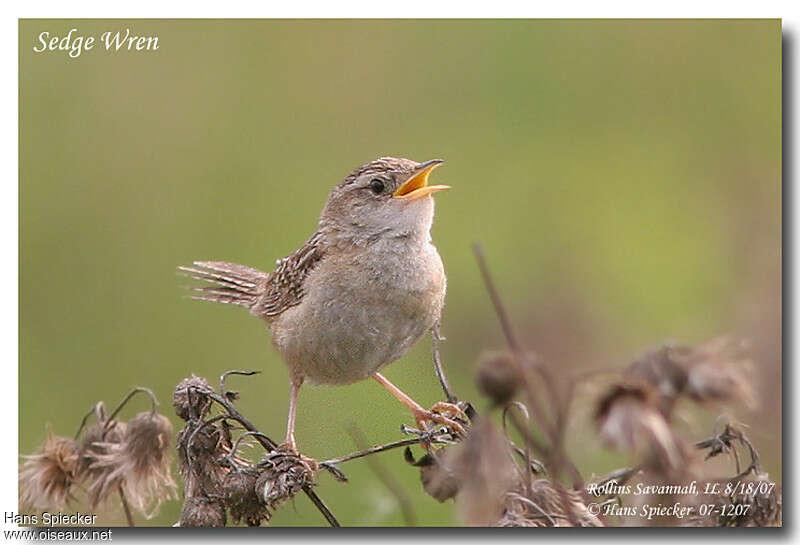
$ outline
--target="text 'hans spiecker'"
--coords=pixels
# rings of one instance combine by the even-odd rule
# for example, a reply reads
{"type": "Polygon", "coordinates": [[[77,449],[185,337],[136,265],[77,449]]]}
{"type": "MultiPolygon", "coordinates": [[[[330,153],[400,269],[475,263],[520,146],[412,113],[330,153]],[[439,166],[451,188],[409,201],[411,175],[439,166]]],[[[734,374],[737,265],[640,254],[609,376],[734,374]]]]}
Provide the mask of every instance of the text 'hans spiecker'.
{"type": "Polygon", "coordinates": [[[66,53],[70,58],[78,58],[82,53],[93,50],[96,45],[101,45],[99,49],[114,52],[122,51],[143,52],[150,52],[159,50],[159,39],[155,36],[134,35],[130,29],[102,32],[99,37],[83,35],[79,34],[78,29],[73,28],[65,36],[59,36],[46,31],[40,32],[36,43],[33,47],[33,51],[37,53],[61,51],[66,53]]]}

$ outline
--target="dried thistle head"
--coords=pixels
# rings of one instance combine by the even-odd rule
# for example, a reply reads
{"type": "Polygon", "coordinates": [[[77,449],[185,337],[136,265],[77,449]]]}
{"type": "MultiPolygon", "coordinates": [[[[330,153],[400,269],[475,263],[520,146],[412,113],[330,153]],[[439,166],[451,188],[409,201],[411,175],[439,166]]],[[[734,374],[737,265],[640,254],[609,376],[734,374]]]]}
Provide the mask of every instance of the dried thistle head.
{"type": "Polygon", "coordinates": [[[455,471],[452,460],[452,448],[444,447],[425,454],[420,460],[414,461],[410,448],[405,450],[405,459],[409,464],[420,468],[420,476],[424,490],[439,502],[443,502],[454,497],[458,492],[460,485],[460,480],[455,471]]]}
{"type": "Polygon", "coordinates": [[[200,427],[189,424],[178,433],[177,445],[179,472],[184,482],[184,492],[187,497],[198,496],[220,496],[222,484],[225,477],[230,471],[230,467],[220,464],[220,460],[230,455],[231,445],[223,431],[215,424],[211,424],[200,427]]]}
{"type": "Polygon", "coordinates": [[[271,514],[267,506],[260,501],[256,493],[256,482],[259,476],[255,471],[246,470],[242,471],[232,471],[225,476],[222,486],[222,490],[233,522],[237,524],[243,521],[249,526],[259,526],[263,523],[267,523],[271,519],[271,514]]]}
{"type": "Polygon", "coordinates": [[[90,509],[95,510],[117,491],[122,482],[123,476],[117,472],[114,472],[111,466],[98,462],[108,456],[113,445],[119,447],[126,433],[127,423],[115,421],[108,421],[101,419],[85,429],[82,438],[78,473],[81,480],[85,483],[89,500],[90,509]]]}
{"type": "Polygon", "coordinates": [[[211,406],[211,399],[205,394],[214,392],[206,379],[193,374],[178,383],[173,393],[173,406],[177,415],[182,419],[186,421],[193,419],[202,419],[209,413],[211,406]]]}
{"type": "Polygon", "coordinates": [[[684,459],[684,449],[657,406],[658,397],[648,385],[640,383],[621,383],[613,386],[599,401],[595,416],[595,421],[602,439],[611,447],[630,452],[641,459],[644,464],[667,473],[680,467],[684,459]]]}
{"type": "Polygon", "coordinates": [[[771,527],[782,526],[782,487],[770,480],[767,474],[761,473],[750,479],[736,478],[732,480],[724,479],[709,483],[705,486],[716,486],[721,493],[714,497],[715,508],[709,511],[708,515],[703,517],[696,515],[691,522],[693,526],[762,527],[771,527]]]}
{"type": "Polygon", "coordinates": [[[643,382],[649,384],[661,396],[658,405],[663,415],[668,416],[676,400],[684,391],[688,382],[687,367],[686,363],[691,353],[691,347],[676,345],[668,345],[649,352],[628,367],[624,373],[625,377],[634,382],[643,382]]]}
{"type": "Polygon", "coordinates": [[[459,491],[456,497],[456,503],[461,520],[470,525],[486,526],[495,523],[503,514],[505,497],[519,477],[519,469],[513,461],[507,440],[490,420],[476,417],[469,433],[462,443],[453,447],[452,466],[459,483],[459,491]]]}
{"type": "Polygon", "coordinates": [[[275,509],[281,504],[295,495],[306,485],[313,485],[315,481],[315,474],[317,466],[315,461],[290,451],[278,449],[267,453],[259,462],[257,467],[260,473],[255,486],[256,493],[260,500],[270,509],[275,509]]]}
{"type": "Polygon", "coordinates": [[[180,527],[224,527],[227,522],[227,517],[225,507],[222,502],[218,500],[214,500],[204,497],[187,497],[184,503],[180,520],[180,527]]]}
{"type": "Polygon", "coordinates": [[[726,338],[718,338],[694,348],[688,362],[688,375],[687,394],[699,402],[740,402],[749,408],[756,407],[756,397],[753,383],[752,362],[742,356],[742,345],[737,345],[726,338]]]}
{"type": "Polygon", "coordinates": [[[500,526],[551,527],[567,527],[571,526],[586,527],[603,526],[602,522],[594,515],[590,513],[579,491],[564,488],[559,489],[550,481],[546,479],[536,479],[531,482],[530,491],[522,480],[506,495],[505,508],[503,515],[495,525],[500,526]]]}
{"type": "Polygon", "coordinates": [[[519,365],[512,354],[505,352],[490,352],[482,355],[479,361],[476,383],[480,393],[493,401],[495,405],[504,405],[512,399],[522,383],[519,370],[519,365]]]}
{"type": "Polygon", "coordinates": [[[54,436],[48,428],[46,439],[36,452],[26,457],[19,473],[20,505],[40,510],[55,509],[62,509],[72,499],[70,488],[76,479],[79,457],[79,446],[76,441],[68,437],[54,436]]]}
{"type": "Polygon", "coordinates": [[[119,482],[129,502],[146,517],[150,518],[163,501],[174,496],[176,486],[170,471],[169,448],[172,425],[166,417],[153,411],[146,411],[138,414],[127,423],[126,430],[120,442],[101,444],[107,448],[107,453],[98,456],[91,468],[107,471],[105,478],[110,482],[119,482]]]}

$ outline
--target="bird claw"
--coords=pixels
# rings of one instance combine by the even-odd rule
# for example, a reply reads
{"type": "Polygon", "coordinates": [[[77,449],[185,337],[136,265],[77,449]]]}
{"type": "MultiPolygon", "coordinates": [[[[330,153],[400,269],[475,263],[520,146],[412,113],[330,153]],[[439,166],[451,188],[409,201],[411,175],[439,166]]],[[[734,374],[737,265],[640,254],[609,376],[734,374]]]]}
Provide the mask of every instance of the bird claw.
{"type": "Polygon", "coordinates": [[[429,409],[433,412],[444,413],[448,413],[461,420],[467,422],[468,418],[466,414],[458,404],[451,403],[445,402],[437,402],[429,409]]]}
{"type": "Polygon", "coordinates": [[[278,445],[274,450],[276,452],[280,451],[281,452],[293,454],[299,456],[300,454],[294,441],[288,441],[278,445]]]}
{"type": "Polygon", "coordinates": [[[445,426],[450,429],[452,433],[462,437],[466,435],[466,430],[463,424],[456,419],[467,421],[466,414],[456,405],[443,402],[438,402],[429,410],[415,411],[414,415],[416,423],[419,429],[423,431],[428,431],[425,422],[431,422],[445,426]],[[455,418],[451,418],[442,413],[448,413],[454,416],[455,418]]]}

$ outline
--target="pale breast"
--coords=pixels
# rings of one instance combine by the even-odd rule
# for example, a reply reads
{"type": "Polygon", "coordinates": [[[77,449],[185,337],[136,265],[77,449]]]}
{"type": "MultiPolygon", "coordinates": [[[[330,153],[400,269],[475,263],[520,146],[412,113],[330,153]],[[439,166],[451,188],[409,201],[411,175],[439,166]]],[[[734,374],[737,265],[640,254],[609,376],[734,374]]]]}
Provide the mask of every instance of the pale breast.
{"type": "Polygon", "coordinates": [[[439,317],[443,306],[446,284],[442,262],[434,246],[429,243],[404,244],[388,240],[385,247],[373,247],[344,252],[323,259],[308,277],[303,301],[283,313],[271,323],[273,342],[294,375],[321,384],[345,384],[364,379],[403,355],[428,331],[439,317]]]}

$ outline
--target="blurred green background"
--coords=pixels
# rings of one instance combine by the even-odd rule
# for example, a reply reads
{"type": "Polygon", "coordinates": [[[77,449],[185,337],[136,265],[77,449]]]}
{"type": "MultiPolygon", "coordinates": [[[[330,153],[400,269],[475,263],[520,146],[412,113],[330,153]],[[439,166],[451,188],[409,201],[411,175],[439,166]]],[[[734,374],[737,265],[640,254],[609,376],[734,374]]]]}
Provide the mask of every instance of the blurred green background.
{"type": "MultiPolygon", "coordinates": [[[[231,260],[268,270],[312,233],[328,191],[357,165],[383,155],[446,159],[433,178],[455,188],[439,197],[433,234],[449,275],[442,358],[457,394],[485,408],[472,383],[479,352],[504,344],[471,252],[471,242],[481,242],[517,329],[528,345],[561,369],[621,368],[643,352],[668,340],[695,343],[723,333],[750,338],[762,403],[755,413],[735,412],[747,424],[773,479],[781,476],[781,29],[779,21],[412,21],[155,21],[72,21],[24,20],[20,22],[20,452],[29,454],[43,440],[46,422],[59,434],[72,435],[85,411],[98,399],[112,406],[134,385],[152,387],[177,426],[170,404],[173,385],[192,372],[213,380],[227,368],[261,369],[261,376],[230,379],[242,395],[240,409],[272,437],[283,435],[288,389],[287,372],[270,345],[264,326],[241,309],[187,300],[175,267],[199,259],[231,260]],[[97,47],[73,60],[63,52],[33,53],[40,31],[62,36],[73,27],[85,36],[123,29],[160,38],[158,52],[108,52],[97,47]]],[[[405,409],[372,381],[336,388],[305,387],[301,392],[297,429],[300,447],[320,460],[355,450],[345,428],[355,422],[372,443],[399,439],[399,424],[412,422],[405,409]]],[[[347,463],[348,485],[322,474],[318,491],[344,524],[403,524],[398,503],[361,460],[347,463]]],[[[579,400],[568,446],[585,476],[603,473],[626,461],[600,446],[587,415],[591,399],[579,400]]],[[[440,399],[427,338],[385,374],[427,406],[440,399]]],[[[395,450],[379,457],[412,499],[420,524],[447,524],[455,521],[452,503],[439,504],[421,491],[418,472],[395,450]]],[[[275,515],[274,524],[325,524],[304,496],[275,515]]],[[[717,411],[689,411],[688,438],[705,438],[717,411]]],[[[179,518],[179,502],[170,502],[148,524],[169,525],[179,518]]],[[[105,523],[122,523],[121,513],[113,510],[102,517],[105,523]]],[[[142,398],[125,411],[126,417],[148,406],[142,398]]]]}

